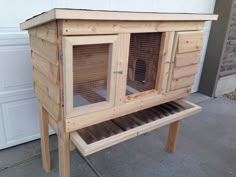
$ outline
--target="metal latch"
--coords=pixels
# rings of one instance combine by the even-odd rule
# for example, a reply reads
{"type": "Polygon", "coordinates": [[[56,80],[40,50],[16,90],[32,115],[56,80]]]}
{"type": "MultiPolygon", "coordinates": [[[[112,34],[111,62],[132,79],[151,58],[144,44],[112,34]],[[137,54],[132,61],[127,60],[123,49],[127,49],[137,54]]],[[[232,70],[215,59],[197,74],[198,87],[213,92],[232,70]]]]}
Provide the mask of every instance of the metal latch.
{"type": "Polygon", "coordinates": [[[117,74],[123,74],[123,73],[122,69],[121,71],[115,71],[112,73],[117,74]]]}

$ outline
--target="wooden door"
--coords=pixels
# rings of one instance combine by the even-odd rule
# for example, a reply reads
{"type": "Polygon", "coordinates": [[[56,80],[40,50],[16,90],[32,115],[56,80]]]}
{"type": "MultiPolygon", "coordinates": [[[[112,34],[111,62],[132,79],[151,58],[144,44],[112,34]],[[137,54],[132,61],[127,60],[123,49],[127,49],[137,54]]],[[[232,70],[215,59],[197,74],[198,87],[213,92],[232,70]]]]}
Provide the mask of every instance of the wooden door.
{"type": "Polygon", "coordinates": [[[171,91],[176,90],[183,88],[192,87],[193,84],[195,79],[195,76],[198,70],[198,66],[200,59],[201,50],[203,45],[203,35],[202,31],[193,31],[189,32],[177,32],[176,34],[176,38],[174,44],[173,55],[171,63],[169,80],[168,87],[167,91],[171,91]]]}
{"type": "Polygon", "coordinates": [[[115,97],[117,59],[118,55],[117,54],[119,41],[118,35],[97,35],[95,36],[83,36],[63,37],[63,69],[64,91],[64,95],[65,117],[72,117],[88,113],[110,108],[114,107],[115,97]]]}
{"type": "Polygon", "coordinates": [[[150,97],[162,94],[166,92],[167,84],[168,77],[173,44],[175,33],[173,32],[157,32],[153,33],[131,33],[128,38],[124,39],[126,49],[125,54],[122,58],[122,61],[125,61],[122,70],[124,71],[124,75],[122,80],[118,79],[120,87],[122,87],[123,92],[119,91],[117,95],[119,95],[118,104],[121,104],[137,100],[138,99],[145,99],[146,97],[150,97]]]}

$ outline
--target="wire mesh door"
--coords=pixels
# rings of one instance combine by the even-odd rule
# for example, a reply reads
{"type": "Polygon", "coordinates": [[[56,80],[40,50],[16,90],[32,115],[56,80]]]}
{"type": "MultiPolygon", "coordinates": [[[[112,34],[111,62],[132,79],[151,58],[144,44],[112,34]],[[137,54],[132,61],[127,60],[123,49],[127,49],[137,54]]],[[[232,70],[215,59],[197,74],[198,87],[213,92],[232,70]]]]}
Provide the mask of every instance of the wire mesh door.
{"type": "Polygon", "coordinates": [[[157,77],[158,63],[160,50],[161,40],[161,34],[163,33],[134,33],[136,34],[131,34],[130,41],[130,45],[128,63],[128,70],[126,88],[126,96],[131,97],[133,96],[131,95],[137,95],[141,93],[156,89],[158,83],[156,83],[157,77]]]}
{"type": "Polygon", "coordinates": [[[66,93],[65,96],[65,105],[66,115],[69,117],[79,115],[112,107],[114,104],[114,97],[116,78],[112,71],[115,70],[115,64],[116,56],[113,54],[116,49],[114,44],[116,43],[117,39],[117,35],[108,35],[106,36],[89,36],[69,37],[65,37],[64,40],[65,67],[63,72],[65,73],[64,89],[66,93]]]}

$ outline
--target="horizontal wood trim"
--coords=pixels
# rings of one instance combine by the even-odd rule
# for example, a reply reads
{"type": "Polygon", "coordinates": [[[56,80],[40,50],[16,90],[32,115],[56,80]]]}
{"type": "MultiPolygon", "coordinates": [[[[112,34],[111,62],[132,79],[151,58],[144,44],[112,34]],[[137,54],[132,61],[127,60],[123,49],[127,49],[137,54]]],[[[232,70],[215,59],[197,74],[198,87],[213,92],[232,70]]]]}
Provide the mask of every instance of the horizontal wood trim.
{"type": "Polygon", "coordinates": [[[195,75],[191,75],[193,76],[182,77],[184,78],[176,79],[172,80],[171,85],[171,90],[181,89],[182,88],[189,87],[193,85],[195,79],[195,75]]]}
{"type": "Polygon", "coordinates": [[[38,38],[45,40],[52,43],[56,43],[57,41],[57,26],[56,21],[52,21],[52,22],[47,23],[37,27],[30,29],[29,32],[30,35],[35,37],[38,38]]]}
{"type": "Polygon", "coordinates": [[[32,65],[39,71],[45,75],[47,79],[48,79],[53,82],[51,83],[57,84],[59,81],[59,67],[55,65],[54,65],[43,58],[39,56],[39,55],[34,52],[32,52],[32,65]]]}
{"type": "Polygon", "coordinates": [[[191,65],[183,67],[180,67],[176,68],[175,66],[173,73],[173,79],[177,79],[192,75],[196,74],[198,70],[198,64],[193,64],[195,65],[191,65]]]}
{"type": "Polygon", "coordinates": [[[179,40],[177,49],[177,53],[183,53],[197,51],[201,50],[203,46],[203,32],[201,31],[196,31],[192,32],[179,32],[178,35],[179,40]]]}
{"type": "Polygon", "coordinates": [[[68,20],[64,20],[63,22],[63,26],[62,31],[63,35],[90,34],[106,34],[127,33],[152,32],[160,32],[177,31],[198,30],[202,30],[204,26],[204,22],[203,21],[195,22],[143,22],[135,21],[137,22],[119,21],[114,22],[110,21],[84,21],[68,20]]]}
{"type": "Polygon", "coordinates": [[[33,79],[36,84],[57,104],[61,103],[60,102],[60,86],[52,83],[51,81],[46,78],[44,74],[41,73],[41,72],[34,68],[33,71],[33,79]]]}
{"type": "Polygon", "coordinates": [[[58,49],[57,44],[54,44],[42,39],[34,37],[35,36],[30,36],[30,46],[33,52],[37,53],[39,55],[43,58],[52,63],[56,65],[58,64],[59,57],[58,56],[58,49]]]}
{"type": "Polygon", "coordinates": [[[35,95],[39,98],[40,102],[44,105],[44,107],[47,111],[55,120],[59,120],[60,110],[60,105],[56,104],[48,95],[47,97],[47,93],[45,93],[35,82],[35,95]]]}
{"type": "Polygon", "coordinates": [[[219,15],[203,14],[173,14],[157,13],[149,12],[151,13],[131,12],[123,12],[101,11],[83,10],[67,9],[54,9],[39,15],[20,24],[21,29],[28,29],[41,24],[58,19],[66,19],[87,20],[100,20],[131,21],[180,21],[178,20],[185,21],[198,21],[217,20],[218,16],[219,15]]]}
{"type": "Polygon", "coordinates": [[[195,52],[193,52],[178,54],[176,54],[175,62],[175,66],[177,67],[181,67],[195,64],[199,63],[200,57],[201,52],[199,51],[195,52]]]}
{"type": "Polygon", "coordinates": [[[191,88],[186,88],[174,91],[173,91],[166,94],[157,95],[153,96],[145,97],[142,99],[140,99],[128,102],[124,104],[122,104],[113,108],[95,112],[79,116],[71,117],[67,117],[65,120],[65,128],[67,132],[71,132],[87,126],[95,124],[118,117],[128,114],[154,106],[160,104],[178,99],[188,96],[191,92],[191,88]]]}

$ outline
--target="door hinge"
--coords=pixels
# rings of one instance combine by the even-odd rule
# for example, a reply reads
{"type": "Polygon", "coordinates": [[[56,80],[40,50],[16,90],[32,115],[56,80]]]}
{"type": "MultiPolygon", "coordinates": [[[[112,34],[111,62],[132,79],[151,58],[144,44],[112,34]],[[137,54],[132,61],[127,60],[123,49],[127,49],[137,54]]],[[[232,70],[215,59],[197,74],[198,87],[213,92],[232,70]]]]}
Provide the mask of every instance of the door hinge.
{"type": "Polygon", "coordinates": [[[62,93],[61,100],[62,98],[62,103],[64,103],[64,93],[62,93]]]}
{"type": "Polygon", "coordinates": [[[64,61],[63,60],[63,55],[60,55],[60,61],[63,66],[64,61]]]}
{"type": "Polygon", "coordinates": [[[113,71],[114,74],[123,74],[123,73],[122,69],[121,71],[113,71]]]}

